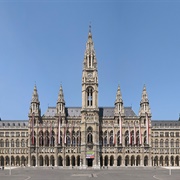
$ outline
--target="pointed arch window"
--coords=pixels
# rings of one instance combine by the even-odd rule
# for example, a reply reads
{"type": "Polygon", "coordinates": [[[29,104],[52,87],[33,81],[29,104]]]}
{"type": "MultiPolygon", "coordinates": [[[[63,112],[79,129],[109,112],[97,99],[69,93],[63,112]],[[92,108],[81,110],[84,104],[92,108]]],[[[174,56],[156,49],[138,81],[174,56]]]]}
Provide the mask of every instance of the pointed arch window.
{"type": "Polygon", "coordinates": [[[93,90],[90,86],[90,88],[88,88],[87,93],[87,106],[91,107],[93,104],[93,90]]]}

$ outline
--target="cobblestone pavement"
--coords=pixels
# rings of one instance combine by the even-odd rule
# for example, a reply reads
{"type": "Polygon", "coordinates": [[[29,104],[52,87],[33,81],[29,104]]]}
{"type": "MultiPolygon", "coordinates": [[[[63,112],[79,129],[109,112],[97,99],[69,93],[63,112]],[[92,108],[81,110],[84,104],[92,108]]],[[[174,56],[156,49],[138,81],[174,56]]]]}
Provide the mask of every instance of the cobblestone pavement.
{"type": "Polygon", "coordinates": [[[40,167],[35,168],[29,167],[31,168],[20,168],[12,169],[11,172],[11,176],[9,175],[10,169],[0,170],[0,180],[94,180],[147,180],[179,180],[180,174],[180,169],[171,169],[171,175],[169,175],[169,169],[162,168],[146,167],[121,167],[118,169],[104,169],[98,170],[88,169],[84,170],[80,169],[64,169],[45,167],[40,168],[40,167]]]}

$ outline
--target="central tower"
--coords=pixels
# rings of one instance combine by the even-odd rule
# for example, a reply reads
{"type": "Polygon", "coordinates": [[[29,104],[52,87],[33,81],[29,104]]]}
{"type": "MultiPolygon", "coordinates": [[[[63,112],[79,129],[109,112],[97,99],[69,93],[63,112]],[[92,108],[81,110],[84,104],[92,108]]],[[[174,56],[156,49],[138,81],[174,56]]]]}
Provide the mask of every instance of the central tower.
{"type": "Polygon", "coordinates": [[[95,53],[94,44],[92,39],[91,26],[89,28],[88,39],[86,44],[86,48],[84,58],[83,64],[82,83],[82,101],[81,118],[82,116],[81,123],[81,138],[82,136],[81,143],[81,151],[82,167],[86,168],[88,166],[95,168],[99,168],[100,167],[99,156],[99,119],[98,98],[98,79],[97,62],[95,53]]]}

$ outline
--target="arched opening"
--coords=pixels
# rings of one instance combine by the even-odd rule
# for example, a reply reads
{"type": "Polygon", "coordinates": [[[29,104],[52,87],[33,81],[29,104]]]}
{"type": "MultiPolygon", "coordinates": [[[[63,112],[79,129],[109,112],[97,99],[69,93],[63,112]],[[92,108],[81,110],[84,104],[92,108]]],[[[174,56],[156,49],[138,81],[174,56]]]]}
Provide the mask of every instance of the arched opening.
{"type": "Polygon", "coordinates": [[[46,154],[45,159],[45,166],[49,166],[49,158],[46,154]]]}
{"type": "Polygon", "coordinates": [[[80,156],[77,156],[77,166],[80,166],[80,156]]]}
{"type": "Polygon", "coordinates": [[[14,156],[11,156],[11,165],[14,166],[15,164],[15,160],[14,156]]]}
{"type": "Polygon", "coordinates": [[[154,161],[154,166],[158,166],[158,158],[159,157],[155,156],[154,161]]]}
{"type": "Polygon", "coordinates": [[[114,164],[114,156],[110,156],[110,166],[113,166],[114,164]]]}
{"type": "Polygon", "coordinates": [[[0,158],[0,166],[4,166],[4,157],[2,155],[0,158]]]}
{"type": "Polygon", "coordinates": [[[140,166],[140,157],[139,154],[136,158],[136,166],[140,166]]]}
{"type": "Polygon", "coordinates": [[[36,160],[35,156],[32,156],[31,159],[31,166],[36,166],[36,160]]]}
{"type": "Polygon", "coordinates": [[[160,166],[163,166],[163,156],[161,156],[160,159],[159,164],[160,162],[160,166]]]}
{"type": "Polygon", "coordinates": [[[122,164],[122,160],[121,156],[118,156],[117,161],[117,166],[121,166],[122,164]]]}
{"type": "Polygon", "coordinates": [[[129,158],[128,154],[125,158],[125,166],[128,166],[129,164],[129,158]]]}
{"type": "Polygon", "coordinates": [[[145,156],[144,159],[144,166],[148,166],[148,156],[145,156]]]}
{"type": "Polygon", "coordinates": [[[169,166],[169,159],[167,155],[165,158],[165,166],[169,166]]]}
{"type": "Polygon", "coordinates": [[[75,166],[75,156],[72,156],[71,158],[71,162],[72,166],[75,166]]]}
{"type": "Polygon", "coordinates": [[[26,166],[26,160],[24,156],[22,156],[21,159],[21,166],[26,166]]]}
{"type": "Polygon", "coordinates": [[[70,166],[70,160],[69,156],[66,156],[66,166],[70,166]]]}
{"type": "Polygon", "coordinates": [[[39,158],[39,166],[43,166],[43,157],[42,154],[39,158]]]}
{"type": "Polygon", "coordinates": [[[20,157],[18,155],[16,158],[16,166],[20,166],[20,157]]]}
{"type": "Polygon", "coordinates": [[[103,158],[101,154],[100,159],[100,165],[102,168],[103,164],[103,158]]]}
{"type": "Polygon", "coordinates": [[[133,156],[131,156],[131,166],[135,166],[135,157],[133,156]]]}
{"type": "Polygon", "coordinates": [[[51,166],[55,166],[55,160],[53,155],[51,155],[50,160],[50,164],[51,166]]]}
{"type": "Polygon", "coordinates": [[[179,166],[179,158],[180,157],[176,156],[175,161],[176,166],[179,166]]]}
{"type": "Polygon", "coordinates": [[[108,166],[108,156],[106,155],[104,159],[104,166],[108,166]]]}
{"type": "Polygon", "coordinates": [[[171,166],[174,166],[174,158],[175,157],[171,156],[171,166]]]}
{"type": "Polygon", "coordinates": [[[61,156],[59,156],[58,159],[58,166],[63,166],[63,160],[61,156]]]}
{"type": "Polygon", "coordinates": [[[6,166],[10,164],[10,161],[8,156],[5,157],[6,165],[6,166]]]}

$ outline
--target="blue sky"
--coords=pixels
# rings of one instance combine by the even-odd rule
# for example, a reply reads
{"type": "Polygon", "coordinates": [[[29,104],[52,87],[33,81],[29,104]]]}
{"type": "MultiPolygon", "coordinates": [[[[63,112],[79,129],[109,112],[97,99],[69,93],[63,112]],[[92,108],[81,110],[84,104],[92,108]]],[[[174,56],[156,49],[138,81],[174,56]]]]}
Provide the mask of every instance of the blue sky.
{"type": "Polygon", "coordinates": [[[124,102],[124,106],[131,106],[138,115],[143,85],[146,84],[153,120],[174,120],[178,119],[180,111],[180,1],[159,1],[144,1],[140,0],[136,1],[107,0],[81,1],[76,0],[72,1],[48,0],[44,1],[38,0],[27,1],[19,0],[4,1],[0,0],[0,110],[0,115],[1,119],[11,120],[23,120],[28,119],[28,113],[34,85],[36,83],[40,99],[42,114],[45,112],[48,106],[56,106],[59,88],[62,82],[66,104],[66,106],[81,106],[81,88],[82,64],[84,56],[85,46],[87,39],[89,22],[91,22],[92,28],[93,39],[95,46],[98,64],[99,86],[99,106],[114,106],[114,104],[118,83],[120,85],[124,102]]]}

